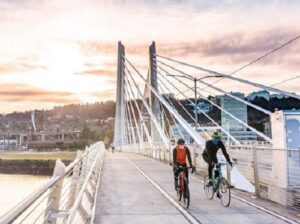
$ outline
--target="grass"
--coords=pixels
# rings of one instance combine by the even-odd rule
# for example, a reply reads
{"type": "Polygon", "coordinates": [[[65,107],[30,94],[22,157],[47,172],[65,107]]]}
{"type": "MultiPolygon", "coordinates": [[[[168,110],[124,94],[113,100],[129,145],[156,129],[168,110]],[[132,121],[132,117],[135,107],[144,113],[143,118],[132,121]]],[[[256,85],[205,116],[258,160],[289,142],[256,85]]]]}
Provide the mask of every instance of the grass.
{"type": "Polygon", "coordinates": [[[7,160],[26,160],[24,159],[33,160],[54,160],[58,159],[65,160],[74,160],[76,156],[76,151],[72,152],[65,151],[51,152],[2,152],[4,151],[0,152],[0,159],[7,160]]]}

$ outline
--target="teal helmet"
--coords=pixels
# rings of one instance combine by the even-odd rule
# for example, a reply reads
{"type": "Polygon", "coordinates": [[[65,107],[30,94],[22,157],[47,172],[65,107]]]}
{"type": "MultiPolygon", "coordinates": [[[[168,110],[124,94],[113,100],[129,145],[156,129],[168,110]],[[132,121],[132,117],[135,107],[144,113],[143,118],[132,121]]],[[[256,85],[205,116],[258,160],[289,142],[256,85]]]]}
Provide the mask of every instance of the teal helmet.
{"type": "Polygon", "coordinates": [[[211,135],[212,139],[215,140],[220,140],[221,138],[221,132],[217,131],[214,131],[211,135]]]}

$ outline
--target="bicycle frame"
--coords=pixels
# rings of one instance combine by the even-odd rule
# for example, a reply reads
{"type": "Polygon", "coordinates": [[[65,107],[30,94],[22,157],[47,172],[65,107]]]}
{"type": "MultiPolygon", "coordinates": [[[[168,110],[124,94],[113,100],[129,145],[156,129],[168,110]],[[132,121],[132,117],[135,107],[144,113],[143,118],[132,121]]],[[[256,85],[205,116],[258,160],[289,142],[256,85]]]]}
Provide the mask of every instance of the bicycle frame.
{"type": "Polygon", "coordinates": [[[214,178],[215,172],[213,172],[213,176],[213,177],[211,181],[212,181],[214,191],[216,192],[218,189],[223,176],[222,177],[221,167],[225,165],[227,165],[227,163],[218,163],[214,164],[214,166],[213,171],[218,171],[218,175],[219,174],[217,178],[214,178]]]}
{"type": "Polygon", "coordinates": [[[180,192],[184,192],[185,191],[184,186],[184,180],[185,178],[187,182],[187,177],[185,172],[183,168],[179,173],[178,177],[179,185],[179,190],[180,192]]]}
{"type": "Polygon", "coordinates": [[[177,169],[180,169],[178,175],[178,188],[176,189],[177,191],[178,200],[181,201],[182,197],[183,199],[184,207],[187,208],[189,207],[190,199],[190,194],[188,184],[189,184],[188,181],[186,173],[187,170],[191,168],[191,167],[178,166],[177,169]]]}

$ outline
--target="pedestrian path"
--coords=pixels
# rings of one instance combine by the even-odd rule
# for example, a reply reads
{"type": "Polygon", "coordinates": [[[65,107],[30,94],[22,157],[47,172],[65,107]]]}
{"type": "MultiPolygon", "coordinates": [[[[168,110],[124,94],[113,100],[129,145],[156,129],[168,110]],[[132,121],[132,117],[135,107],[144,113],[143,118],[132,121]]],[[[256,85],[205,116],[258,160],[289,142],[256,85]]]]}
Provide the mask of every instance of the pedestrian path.
{"type": "Polygon", "coordinates": [[[274,224],[289,223],[248,204],[233,198],[229,208],[223,208],[218,199],[208,200],[205,196],[202,184],[197,176],[190,176],[190,181],[191,201],[190,208],[186,211],[179,206],[176,200],[176,193],[174,188],[172,168],[169,166],[154,160],[136,154],[116,153],[111,153],[107,152],[105,158],[102,173],[100,186],[97,193],[96,216],[95,223],[108,224],[126,223],[130,224],[139,223],[170,223],[174,224],[178,223],[182,224],[187,223],[203,223],[207,224],[216,223],[237,223],[250,224],[255,223],[260,224],[274,224]]]}

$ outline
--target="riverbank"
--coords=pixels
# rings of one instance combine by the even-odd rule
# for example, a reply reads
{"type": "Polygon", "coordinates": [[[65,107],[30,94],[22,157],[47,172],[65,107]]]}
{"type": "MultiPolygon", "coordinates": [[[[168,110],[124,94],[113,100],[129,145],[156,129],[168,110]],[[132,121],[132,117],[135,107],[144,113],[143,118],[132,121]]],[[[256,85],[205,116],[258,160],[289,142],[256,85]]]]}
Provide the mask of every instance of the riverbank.
{"type": "Polygon", "coordinates": [[[0,173],[5,174],[15,174],[38,175],[48,175],[46,176],[52,175],[55,165],[56,159],[61,159],[66,166],[74,160],[76,156],[76,152],[0,152],[0,173]]]}

